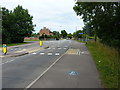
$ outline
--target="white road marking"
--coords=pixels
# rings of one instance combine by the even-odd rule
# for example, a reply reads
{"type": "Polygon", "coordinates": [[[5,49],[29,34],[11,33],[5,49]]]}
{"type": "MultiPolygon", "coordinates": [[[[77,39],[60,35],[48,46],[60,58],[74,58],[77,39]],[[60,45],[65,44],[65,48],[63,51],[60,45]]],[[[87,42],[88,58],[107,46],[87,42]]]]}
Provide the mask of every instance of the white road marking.
{"type": "Polygon", "coordinates": [[[55,53],[56,56],[59,56],[61,54],[59,53],[55,53]]]}
{"type": "Polygon", "coordinates": [[[48,53],[48,55],[52,55],[52,53],[48,53]]]}
{"type": "Polygon", "coordinates": [[[84,54],[84,52],[81,52],[81,54],[84,54]]]}
{"type": "Polygon", "coordinates": [[[76,55],[80,55],[80,51],[79,48],[76,54],[76,55]]]}
{"type": "Polygon", "coordinates": [[[66,49],[68,48],[63,48],[66,49]]]}
{"type": "Polygon", "coordinates": [[[38,53],[31,53],[35,55],[36,54],[38,53]]]}
{"type": "Polygon", "coordinates": [[[0,56],[1,58],[6,56],[0,56]]]}
{"type": "Polygon", "coordinates": [[[40,55],[44,55],[46,53],[40,53],[40,55]]]}
{"type": "Polygon", "coordinates": [[[50,49],[52,48],[47,48],[50,49]]]}
{"type": "Polygon", "coordinates": [[[62,48],[57,48],[60,49],[62,48]]]}
{"type": "Polygon", "coordinates": [[[65,54],[62,55],[51,65],[41,74],[33,81],[24,89],[26,90],[33,86],[33,84],[35,84],[46,72],[58,62],[65,54]]]}
{"type": "Polygon", "coordinates": [[[16,59],[12,59],[14,60],[7,61],[3,63],[2,64],[2,65],[8,63],[12,62],[16,59]]]}
{"type": "Polygon", "coordinates": [[[81,52],[79,50],[79,55],[81,55],[81,52]]]}

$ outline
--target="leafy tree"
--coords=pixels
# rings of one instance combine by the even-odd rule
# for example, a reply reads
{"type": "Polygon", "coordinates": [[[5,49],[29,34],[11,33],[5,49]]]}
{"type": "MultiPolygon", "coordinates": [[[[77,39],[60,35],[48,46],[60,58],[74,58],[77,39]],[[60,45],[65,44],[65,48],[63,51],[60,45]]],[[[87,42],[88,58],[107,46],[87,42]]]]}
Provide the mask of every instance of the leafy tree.
{"type": "Polygon", "coordinates": [[[27,9],[23,9],[21,5],[20,7],[19,5],[14,9],[13,13],[15,16],[15,25],[14,23],[15,27],[14,30],[15,28],[14,32],[16,35],[16,37],[12,37],[11,41],[12,39],[12,42],[23,42],[24,38],[24,37],[28,37],[31,36],[32,32],[33,30],[34,32],[34,26],[32,21],[33,17],[31,16],[29,15],[31,14],[29,14],[27,9]],[[20,39],[20,41],[16,40],[19,39],[20,39]]]}
{"type": "Polygon", "coordinates": [[[82,38],[83,35],[82,35],[78,33],[83,33],[83,31],[81,30],[79,30],[75,32],[74,31],[73,36],[74,38],[79,39],[77,38],[82,38]]]}
{"type": "Polygon", "coordinates": [[[37,33],[32,33],[32,35],[30,36],[37,37],[41,34],[37,33]]]}
{"type": "Polygon", "coordinates": [[[119,20],[120,16],[120,3],[114,2],[100,3],[102,2],[97,3],[89,2],[90,3],[77,2],[73,8],[77,15],[82,16],[83,22],[84,20],[85,25],[88,25],[89,24],[91,28],[90,31],[93,30],[93,31],[95,35],[96,37],[96,35],[100,38],[102,42],[110,46],[119,47],[120,45],[120,39],[119,41],[120,33],[120,18],[119,20]]]}
{"type": "Polygon", "coordinates": [[[53,31],[53,37],[57,39],[61,38],[60,37],[60,33],[57,31],[53,31]]]}
{"type": "Polygon", "coordinates": [[[61,33],[62,38],[65,38],[67,36],[67,32],[64,30],[62,30],[61,33]]]}
{"type": "Polygon", "coordinates": [[[32,32],[33,30],[34,32],[34,26],[32,21],[33,17],[29,14],[27,9],[23,9],[21,5],[20,7],[19,4],[13,11],[9,11],[9,10],[3,7],[2,10],[3,15],[2,16],[3,21],[2,24],[3,28],[2,26],[3,33],[2,31],[2,39],[3,37],[2,42],[5,43],[20,43],[24,41],[24,37],[28,37],[31,36],[32,32]]]}
{"type": "Polygon", "coordinates": [[[71,39],[72,38],[72,34],[70,33],[66,36],[71,39]]]}
{"type": "Polygon", "coordinates": [[[13,20],[11,19],[12,17],[11,12],[7,9],[3,7],[2,10],[2,43],[11,43],[11,36],[10,38],[11,33],[12,32],[10,32],[13,25],[13,20]]]}

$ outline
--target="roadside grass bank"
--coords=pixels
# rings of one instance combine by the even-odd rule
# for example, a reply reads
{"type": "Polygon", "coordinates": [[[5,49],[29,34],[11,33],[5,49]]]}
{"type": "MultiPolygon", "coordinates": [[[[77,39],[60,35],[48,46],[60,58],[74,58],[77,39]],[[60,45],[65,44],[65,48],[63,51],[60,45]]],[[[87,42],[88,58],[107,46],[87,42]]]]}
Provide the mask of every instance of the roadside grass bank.
{"type": "Polygon", "coordinates": [[[24,42],[27,41],[41,41],[39,40],[31,40],[25,39],[24,42]]]}
{"type": "Polygon", "coordinates": [[[50,40],[24,40],[24,42],[29,41],[52,41],[50,40]]]}
{"type": "Polygon", "coordinates": [[[119,58],[118,54],[119,55],[116,49],[109,47],[99,42],[90,41],[90,42],[86,45],[91,53],[91,56],[92,54],[94,60],[96,64],[96,66],[99,72],[100,76],[100,78],[105,88],[118,88],[119,81],[118,79],[119,75],[118,70],[119,72],[119,64],[118,60],[119,58]]]}
{"type": "MultiPolygon", "coordinates": [[[[25,44],[32,43],[30,42],[25,42],[21,43],[17,43],[7,44],[7,46],[13,46],[25,44]]],[[[2,47],[2,44],[0,44],[0,47],[2,47]]]]}
{"type": "Polygon", "coordinates": [[[86,41],[79,40],[75,40],[82,43],[86,43],[86,41]]]}

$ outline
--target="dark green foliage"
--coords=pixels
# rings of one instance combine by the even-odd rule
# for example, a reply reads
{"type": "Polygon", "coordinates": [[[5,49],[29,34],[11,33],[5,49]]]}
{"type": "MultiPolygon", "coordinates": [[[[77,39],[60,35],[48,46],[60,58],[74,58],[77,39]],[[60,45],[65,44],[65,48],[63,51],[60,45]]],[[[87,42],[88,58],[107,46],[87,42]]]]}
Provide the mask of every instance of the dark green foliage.
{"type": "Polygon", "coordinates": [[[32,33],[32,35],[30,36],[35,37],[39,37],[40,34],[38,33],[32,33]]]}
{"type": "Polygon", "coordinates": [[[84,37],[82,36],[84,35],[78,33],[83,33],[83,31],[81,30],[79,30],[73,33],[73,37],[77,39],[80,38],[84,37]]]}
{"type": "Polygon", "coordinates": [[[57,31],[53,31],[53,38],[59,39],[60,37],[60,33],[57,31]]]}
{"type": "Polygon", "coordinates": [[[108,3],[99,3],[101,2],[97,3],[89,2],[90,3],[77,2],[74,7],[75,8],[73,8],[77,15],[82,16],[83,22],[84,20],[85,25],[88,25],[88,23],[90,27],[90,31],[92,31],[95,35],[96,33],[99,38],[100,38],[102,42],[110,46],[119,47],[120,49],[120,3],[106,2],[108,3]]]}
{"type": "Polygon", "coordinates": [[[33,30],[34,32],[34,26],[32,20],[33,17],[29,14],[27,9],[23,9],[21,5],[20,7],[19,5],[12,11],[7,10],[9,9],[3,8],[2,9],[2,15],[3,13],[2,17],[2,21],[3,19],[2,24],[2,43],[20,43],[24,41],[24,37],[28,37],[31,36],[32,32],[33,30]]]}
{"type": "Polygon", "coordinates": [[[67,36],[68,38],[72,39],[72,35],[73,36],[70,32],[67,36]]]}
{"type": "Polygon", "coordinates": [[[64,30],[62,30],[61,33],[62,38],[66,38],[67,36],[67,32],[64,30]]]}

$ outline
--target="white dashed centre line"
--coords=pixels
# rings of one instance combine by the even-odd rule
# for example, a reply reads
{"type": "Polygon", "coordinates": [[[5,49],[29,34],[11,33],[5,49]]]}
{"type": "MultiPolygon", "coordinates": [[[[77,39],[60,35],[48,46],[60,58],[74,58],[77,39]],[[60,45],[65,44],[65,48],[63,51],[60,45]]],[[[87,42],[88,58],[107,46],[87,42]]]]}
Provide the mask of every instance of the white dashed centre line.
{"type": "Polygon", "coordinates": [[[68,48],[63,48],[66,49],[68,48]]]}
{"type": "Polygon", "coordinates": [[[48,55],[52,55],[52,53],[48,53],[48,55]]]}
{"type": "Polygon", "coordinates": [[[44,55],[46,53],[40,53],[40,55],[44,55]]]}
{"type": "Polygon", "coordinates": [[[31,53],[35,55],[36,54],[38,53],[31,53]]]}
{"type": "Polygon", "coordinates": [[[56,56],[59,56],[61,54],[59,53],[55,53],[56,56]]]}
{"type": "Polygon", "coordinates": [[[57,48],[60,49],[62,48],[57,48]]]}

